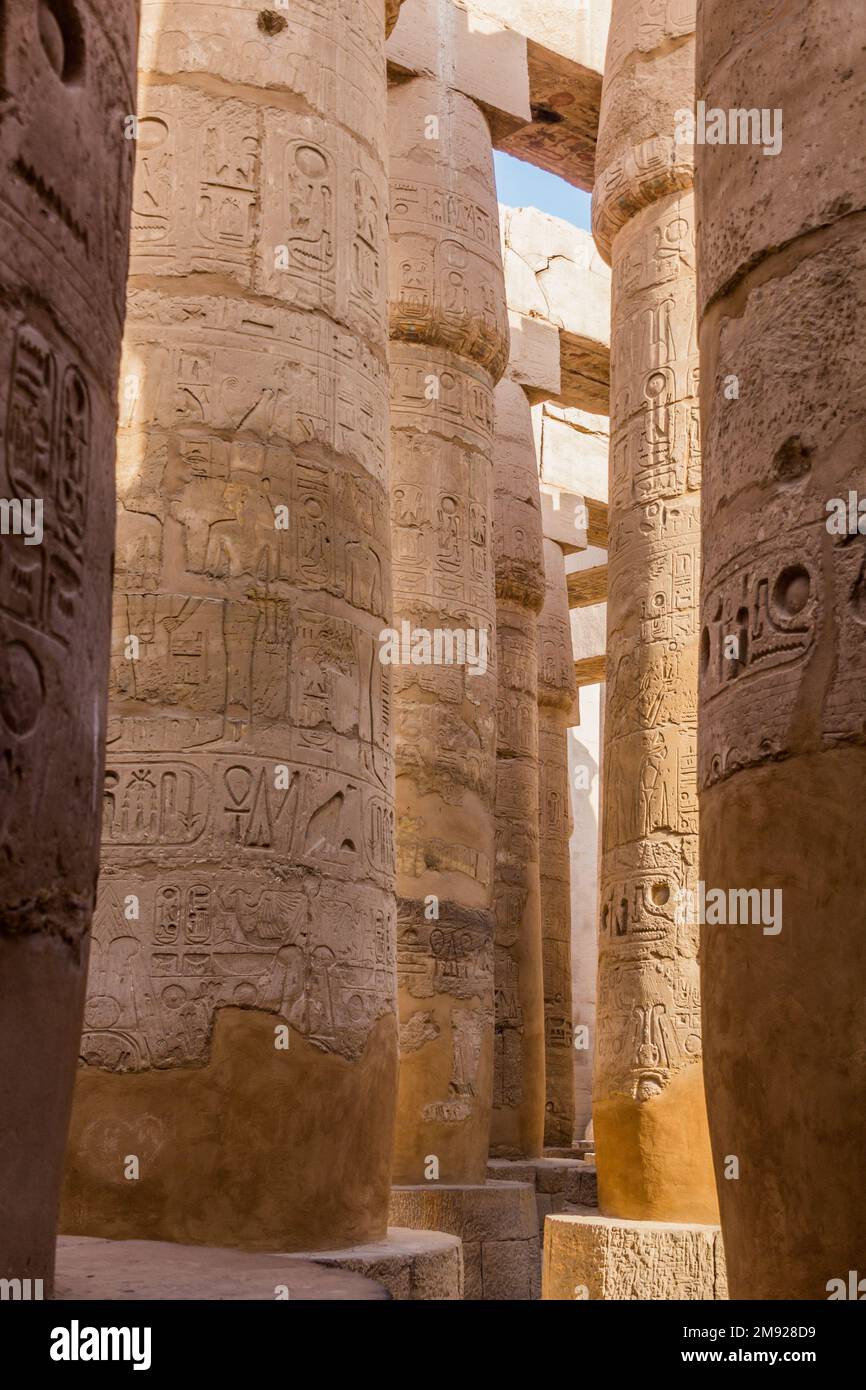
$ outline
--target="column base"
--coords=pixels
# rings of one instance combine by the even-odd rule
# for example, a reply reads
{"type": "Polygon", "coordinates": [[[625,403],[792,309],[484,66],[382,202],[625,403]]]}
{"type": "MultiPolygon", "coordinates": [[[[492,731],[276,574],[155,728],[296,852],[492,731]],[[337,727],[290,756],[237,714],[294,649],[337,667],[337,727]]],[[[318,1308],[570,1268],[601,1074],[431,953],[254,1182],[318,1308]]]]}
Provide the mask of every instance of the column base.
{"type": "Polygon", "coordinates": [[[282,1254],[241,1251],[227,1248],[179,1245],[168,1242],[61,1236],[57,1244],[56,1300],[265,1300],[312,1301],[388,1299],[457,1301],[463,1298],[463,1271],[460,1241],[456,1236],[428,1230],[389,1229],[385,1240],[343,1249],[282,1254]]]}
{"type": "Polygon", "coordinates": [[[494,1181],[479,1185],[457,1185],[427,1184],[392,1188],[389,1220],[413,1231],[437,1231],[460,1237],[463,1246],[465,1300],[514,1301],[539,1299],[540,1289],[537,1218],[534,1191],[530,1182],[494,1181]]]}
{"type": "Polygon", "coordinates": [[[550,1215],[545,1219],[542,1298],[546,1301],[603,1300],[722,1300],[728,1298],[722,1235],[717,1226],[654,1222],[636,1222],[604,1217],[590,1210],[577,1214],[550,1215]]]}
{"type": "Polygon", "coordinates": [[[403,1226],[389,1226],[385,1240],[332,1251],[302,1252],[286,1258],[315,1262],[318,1266],[355,1272],[383,1286],[395,1301],[460,1301],[464,1296],[464,1275],[461,1242],[457,1234],[449,1234],[440,1229],[411,1229],[403,1226]]]}
{"type": "Polygon", "coordinates": [[[531,1183],[534,1188],[538,1219],[539,1239],[543,1239],[544,1219],[549,1215],[567,1211],[569,1207],[594,1208],[598,1206],[596,1169],[593,1165],[574,1157],[553,1157],[546,1151],[542,1157],[522,1160],[492,1159],[488,1162],[488,1178],[531,1183]]]}
{"type": "Polygon", "coordinates": [[[57,1243],[55,1301],[138,1301],[188,1300],[281,1301],[346,1301],[387,1300],[392,1296],[383,1284],[348,1269],[331,1269],[310,1261],[310,1256],[296,1257],[216,1247],[179,1245],[168,1242],[141,1240],[115,1240],[97,1237],[60,1236],[57,1243]]]}

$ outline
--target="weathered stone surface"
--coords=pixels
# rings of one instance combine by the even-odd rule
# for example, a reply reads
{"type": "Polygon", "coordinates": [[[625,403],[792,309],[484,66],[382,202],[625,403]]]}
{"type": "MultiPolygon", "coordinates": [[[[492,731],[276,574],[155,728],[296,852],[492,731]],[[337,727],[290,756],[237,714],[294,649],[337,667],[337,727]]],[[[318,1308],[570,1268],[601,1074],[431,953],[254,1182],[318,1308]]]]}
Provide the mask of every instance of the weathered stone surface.
{"type": "Polygon", "coordinates": [[[318,1248],[379,1238],[385,1230],[396,1063],[394,976],[393,807],[388,674],[377,659],[379,631],[391,607],[387,487],[385,64],[381,4],[330,9],[302,0],[268,26],[245,4],[145,4],[128,326],[123,369],[116,580],[103,858],[64,1212],[65,1230],[272,1248],[318,1248]],[[128,1154],[140,1161],[137,1182],[124,1176],[128,1154]]]}
{"type": "Polygon", "coordinates": [[[592,1214],[554,1214],[545,1219],[542,1298],[546,1301],[597,1300],[715,1300],[727,1298],[723,1245],[718,1227],[656,1222],[633,1223],[592,1214]]]}
{"type": "MultiPolygon", "coordinates": [[[[540,424],[540,474],[542,487],[551,490],[569,491],[582,495],[589,510],[593,502],[608,503],[609,422],[606,416],[568,407],[564,408],[548,400],[543,405],[535,408],[540,424]]],[[[587,542],[593,543],[588,533],[587,542]]]]}
{"type": "MultiPolygon", "coordinates": [[[[387,46],[389,76],[403,81],[408,76],[437,75],[450,89],[472,100],[483,110],[495,143],[531,119],[526,39],[494,18],[448,0],[404,0],[402,21],[387,46]]],[[[428,114],[434,115],[436,108],[431,107],[428,114]]]]}
{"type": "Polygon", "coordinates": [[[557,398],[561,405],[601,414],[609,410],[610,332],[610,272],[593,244],[591,235],[569,223],[531,207],[505,208],[500,207],[503,260],[509,309],[553,324],[560,331],[561,383],[557,398]]]}
{"type": "Polygon", "coordinates": [[[493,389],[508,357],[508,336],[489,131],[475,104],[437,80],[424,78],[394,87],[390,96],[392,457],[391,520],[395,567],[394,625],[411,631],[460,633],[474,644],[475,662],[424,661],[395,667],[394,702],[397,791],[398,931],[401,1043],[395,1180],[420,1182],[435,1158],[441,1181],[483,1181],[488,1148],[493,1076],[494,814],[496,771],[496,681],[495,582],[491,530],[493,515],[493,389]],[[424,139],[430,118],[437,121],[438,139],[424,139]],[[459,197],[452,192],[456,168],[461,170],[459,197]]]}
{"type": "Polygon", "coordinates": [[[509,308],[508,313],[510,341],[509,375],[533,396],[552,397],[559,396],[561,386],[559,331],[552,325],[509,308]]]}
{"type": "Polygon", "coordinates": [[[496,15],[527,37],[527,56],[531,106],[533,121],[502,141],[504,149],[587,190],[592,189],[606,38],[610,16],[610,0],[588,0],[576,7],[573,0],[557,0],[541,5],[535,0],[469,0],[473,9],[496,15]]]}
{"type": "MultiPolygon", "coordinates": [[[[593,1070],[596,1033],[596,992],[598,961],[599,838],[604,692],[603,681],[580,686],[577,668],[574,675],[578,685],[573,721],[568,732],[568,763],[572,821],[572,831],[569,844],[571,883],[571,924],[572,1020],[575,1031],[574,1066],[575,1136],[584,1136],[591,1128],[593,1096],[593,1070]]],[[[600,645],[604,651],[604,604],[586,607],[570,614],[573,628],[588,615],[599,613],[600,645]]],[[[574,1151],[565,1157],[579,1157],[574,1151]]]]}
{"type": "Polygon", "coordinates": [[[494,1181],[468,1186],[430,1185],[394,1188],[391,1197],[390,1218],[393,1224],[409,1227],[413,1230],[448,1232],[462,1240],[465,1278],[464,1295],[465,1300],[537,1300],[540,1291],[537,1222],[533,1187],[527,1182],[494,1181]]]}
{"type": "Polygon", "coordinates": [[[390,35],[399,17],[400,11],[403,0],[385,0],[385,18],[386,36],[390,35]]]}
{"type": "MultiPolygon", "coordinates": [[[[615,236],[639,211],[680,192],[690,191],[693,183],[693,160],[691,147],[676,142],[676,113],[693,106],[695,0],[613,0],[598,137],[592,219],[594,239],[602,255],[610,262],[615,236]]],[[[673,243],[668,242],[665,225],[654,254],[658,265],[678,255],[676,235],[673,243]]]]}
{"type": "Polygon", "coordinates": [[[40,1279],[50,1293],[61,1173],[85,987],[88,936],[98,870],[99,788],[102,781],[114,520],[113,476],[117,375],[123,319],[133,147],[124,137],[124,122],[134,111],[136,4],[81,0],[75,7],[48,3],[5,6],[0,31],[2,205],[0,209],[0,417],[3,421],[0,475],[3,515],[0,568],[0,832],[3,865],[0,904],[0,1278],[40,1279]]]}
{"type": "Polygon", "coordinates": [[[289,1301],[353,1301],[387,1300],[393,1296],[383,1283],[347,1267],[328,1268],[309,1259],[200,1246],[187,1246],[155,1241],[131,1240],[122,1241],[68,1236],[58,1239],[56,1298],[61,1301],[289,1301]]]}
{"type": "Polygon", "coordinates": [[[537,618],[545,597],[544,559],[537,465],[530,407],[521,386],[506,378],[496,389],[496,466],[494,540],[498,666],[495,879],[495,1031],[494,1086],[490,1152],[514,1156],[532,1156],[541,1152],[544,1128],[544,1012],[538,820],[539,816],[537,618]]]}
{"type": "Polygon", "coordinates": [[[849,0],[729,7],[703,0],[698,9],[698,93],[710,109],[767,108],[783,116],[781,153],[767,158],[759,145],[698,146],[701,391],[705,460],[700,729],[701,868],[708,889],[781,892],[777,922],[703,927],[701,966],[706,1038],[707,1101],[717,1172],[735,1155],[740,1178],[718,1183],[732,1298],[825,1300],[836,1278],[848,1289],[849,1270],[863,1270],[866,1229],[862,1174],[866,1107],[862,828],[866,811],[866,541],[860,531],[833,534],[828,503],[866,497],[866,249],[866,161],[860,136],[866,75],[862,7],[849,0]]]}
{"type": "Polygon", "coordinates": [[[695,231],[691,155],[674,146],[675,110],[693,104],[693,2],[657,6],[648,0],[615,0],[606,68],[593,225],[601,252],[613,260],[611,471],[606,716],[594,1122],[598,1145],[600,1206],[606,1214],[630,1219],[713,1222],[717,1209],[702,1084],[698,930],[682,907],[698,881],[696,748],[700,489],[700,441],[695,320],[695,231]]]}
{"type": "Polygon", "coordinates": [[[547,1150],[544,1156],[530,1160],[491,1159],[488,1165],[488,1178],[493,1181],[529,1182],[535,1188],[539,1235],[543,1235],[544,1218],[549,1214],[564,1211],[570,1206],[597,1207],[597,1183],[595,1166],[577,1158],[549,1157],[547,1150]]]}
{"type": "Polygon", "coordinates": [[[431,1230],[410,1230],[391,1226],[384,1241],[327,1252],[302,1252],[289,1258],[307,1264],[310,1260],[328,1268],[350,1270],[363,1275],[388,1291],[392,1299],[400,1301],[461,1301],[464,1296],[463,1262],[461,1241],[457,1236],[431,1230]]]}
{"type": "Polygon", "coordinates": [[[539,810],[542,939],[544,982],[546,1097],[544,1144],[570,1144],[574,1126],[574,1101],[570,934],[570,870],[569,841],[571,826],[567,734],[575,693],[563,551],[555,541],[544,540],[545,600],[538,624],[539,810]]]}

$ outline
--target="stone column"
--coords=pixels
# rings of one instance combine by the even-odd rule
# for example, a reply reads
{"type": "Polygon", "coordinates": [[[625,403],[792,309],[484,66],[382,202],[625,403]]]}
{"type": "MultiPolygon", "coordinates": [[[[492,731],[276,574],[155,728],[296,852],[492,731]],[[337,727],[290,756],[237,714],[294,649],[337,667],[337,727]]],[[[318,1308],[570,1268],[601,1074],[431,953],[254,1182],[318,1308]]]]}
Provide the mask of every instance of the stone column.
{"type": "Polygon", "coordinates": [[[472,101],[435,80],[422,78],[393,88],[390,99],[392,455],[391,504],[395,594],[394,630],[419,633],[415,655],[394,671],[398,884],[398,964],[402,1046],[394,1181],[419,1184],[433,1171],[445,1183],[479,1183],[484,1181],[490,1128],[493,1064],[493,962],[494,808],[496,765],[495,585],[491,533],[493,513],[493,388],[507,360],[508,338],[490,138],[484,117],[472,101]],[[469,643],[462,665],[421,647],[422,636],[440,630],[469,643]]]}
{"type": "Polygon", "coordinates": [[[693,105],[694,4],[668,5],[666,17],[646,0],[623,0],[614,6],[605,78],[593,211],[596,243],[612,265],[612,389],[609,589],[598,1016],[594,1116],[601,1208],[607,1215],[649,1220],[712,1222],[717,1214],[702,1079],[697,929],[679,909],[697,882],[696,702],[697,684],[700,450],[691,148],[675,144],[676,110],[693,105]]]}
{"type": "Polygon", "coordinates": [[[608,556],[607,661],[594,1118],[601,1220],[550,1231],[545,1297],[556,1297],[557,1267],[596,1296],[654,1297],[639,1266],[652,1248],[659,1263],[675,1262],[674,1297],[717,1297],[717,1208],[702,1078],[698,932],[687,906],[698,879],[696,740],[700,470],[692,149],[676,143],[677,112],[692,107],[694,95],[694,0],[615,0],[606,62],[593,208],[594,236],[612,271],[610,531],[608,556]],[[597,1290],[594,1270],[617,1258],[621,1269],[597,1290]],[[556,1255],[575,1238],[581,1259],[556,1255]],[[674,1241],[665,1232],[670,1223],[683,1223],[674,1241]]]}
{"type": "Polygon", "coordinates": [[[260,13],[243,4],[193,4],[145,4],[119,477],[119,527],[103,865],[65,1207],[67,1231],[277,1249],[332,1247],[379,1238],[385,1232],[396,1083],[392,764],[387,673],[378,660],[378,635],[391,606],[387,482],[385,70],[383,4],[321,6],[308,0],[260,13]]]}
{"type": "Polygon", "coordinates": [[[810,0],[785,6],[698,4],[698,95],[711,111],[758,110],[765,125],[749,129],[752,143],[696,146],[699,223],[701,396],[705,448],[703,622],[701,638],[701,869],[707,892],[763,894],[760,911],[735,924],[703,927],[702,967],[708,1107],[733,1298],[764,1300],[864,1297],[866,1231],[862,1158],[866,1141],[866,1036],[863,825],[866,820],[866,376],[866,166],[862,145],[862,97],[866,82],[862,6],[854,0],[810,0]]]}
{"type": "MultiPolygon", "coordinates": [[[[528,1184],[485,1181],[491,1125],[494,1061],[494,897],[496,760],[496,599],[492,540],[494,389],[508,358],[508,332],[490,137],[485,118],[473,102],[440,79],[422,77],[393,87],[390,98],[391,248],[390,252],[392,519],[395,588],[394,631],[403,647],[394,675],[397,824],[398,970],[401,1048],[392,1221],[397,1226],[445,1231],[463,1239],[467,1298],[530,1298],[537,1288],[537,1219],[528,1184]]],[[[443,6],[436,50],[443,69],[452,53],[454,12],[443,6]]]]}
{"type": "Polygon", "coordinates": [[[530,405],[521,386],[507,378],[496,389],[496,464],[494,530],[498,672],[497,719],[495,894],[495,1027],[494,1094],[490,1152],[496,1157],[531,1158],[539,1156],[543,1146],[545,1106],[544,1003],[538,809],[539,801],[538,735],[538,616],[544,600],[544,563],[538,473],[530,405]]]}
{"type": "Polygon", "coordinates": [[[23,1297],[51,1296],[61,1175],[84,1000],[89,930],[98,870],[100,784],[102,779],[114,529],[113,472],[117,376],[124,311],[133,148],[122,136],[133,111],[137,6],[132,1],[83,0],[76,5],[7,5],[0,35],[3,111],[0,129],[3,194],[0,210],[0,417],[4,422],[0,561],[0,836],[3,845],[0,935],[0,1279],[44,1281],[23,1297]]]}
{"type": "Polygon", "coordinates": [[[539,824],[541,879],[541,926],[543,961],[545,1039],[545,1109],[544,1142],[547,1147],[571,1147],[574,1135],[574,1057],[572,1024],[570,838],[572,828],[568,774],[568,729],[576,691],[563,551],[557,542],[545,537],[543,550],[545,582],[544,604],[538,622],[538,694],[539,824]]]}

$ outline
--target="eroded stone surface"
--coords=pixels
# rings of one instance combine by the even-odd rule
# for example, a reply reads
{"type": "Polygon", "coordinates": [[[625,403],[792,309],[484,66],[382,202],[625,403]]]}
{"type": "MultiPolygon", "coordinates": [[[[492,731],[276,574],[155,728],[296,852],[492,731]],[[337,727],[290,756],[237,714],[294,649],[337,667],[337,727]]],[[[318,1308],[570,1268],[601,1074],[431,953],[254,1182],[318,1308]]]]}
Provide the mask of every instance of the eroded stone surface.
{"type": "Polygon", "coordinates": [[[623,1218],[710,1222],[716,1218],[716,1203],[702,1086],[698,930],[685,906],[698,881],[696,749],[701,456],[695,311],[695,225],[690,151],[674,145],[674,111],[693,102],[694,0],[619,0],[612,9],[592,224],[601,251],[612,258],[612,393],[606,697],[595,1112],[601,1210],[623,1218]]]}
{"type": "Polygon", "coordinates": [[[866,782],[866,633],[866,541],[856,528],[833,534],[828,503],[865,495],[866,383],[862,367],[866,350],[866,163],[859,137],[866,72],[862,8],[848,0],[731,7],[705,0],[698,7],[698,93],[711,109],[766,108],[783,116],[781,152],[769,158],[758,144],[696,148],[700,237],[701,397],[705,452],[703,627],[701,646],[700,759],[702,876],[710,889],[780,892],[776,921],[703,928],[702,959],[708,1111],[717,1169],[737,1155],[741,1179],[718,1184],[732,1296],[745,1299],[823,1299],[861,1265],[866,1236],[861,1174],[866,1098],[860,1039],[864,1036],[861,830],[866,782]],[[833,1174],[815,1201],[814,1174],[833,1174]]]}
{"type": "Polygon", "coordinates": [[[290,1258],[306,1265],[309,1261],[336,1270],[345,1269],[363,1275],[388,1291],[392,1298],[399,1301],[461,1301],[464,1290],[462,1248],[460,1237],[433,1230],[408,1229],[390,1226],[385,1240],[344,1250],[322,1252],[303,1252],[290,1258]]]}
{"type": "Polygon", "coordinates": [[[546,1091],[544,1142],[550,1145],[571,1144],[574,1125],[574,1099],[571,970],[570,862],[569,845],[571,826],[567,734],[576,689],[570,643],[569,617],[563,552],[555,541],[544,539],[545,599],[538,623],[539,823],[541,878],[541,920],[544,986],[546,1091]]]}
{"type": "Polygon", "coordinates": [[[392,413],[391,527],[395,564],[394,627],[459,634],[474,644],[476,661],[406,664],[395,668],[394,703],[397,786],[398,953],[402,1047],[395,1168],[397,1181],[421,1181],[433,1156],[442,1181],[483,1181],[492,1102],[496,717],[495,581],[491,529],[493,517],[493,389],[508,357],[508,336],[489,131],[475,104],[438,80],[423,78],[393,88],[390,96],[392,413]],[[424,139],[430,118],[437,120],[438,139],[424,139]],[[459,194],[452,188],[456,168],[461,170],[459,194]]]}
{"type": "Polygon", "coordinates": [[[496,474],[494,522],[498,661],[495,873],[495,1053],[491,1153],[531,1157],[541,1152],[544,1127],[544,1016],[538,814],[538,690],[537,617],[544,601],[544,562],[538,475],[530,407],[522,387],[507,378],[496,389],[496,474]]]}
{"type": "Polygon", "coordinates": [[[58,1198],[86,976],[87,942],[98,870],[99,789],[102,779],[110,608],[117,373],[123,320],[133,148],[124,137],[124,123],[134,112],[136,4],[83,0],[76,5],[6,5],[0,30],[2,206],[0,212],[0,416],[4,424],[0,471],[4,529],[0,547],[0,832],[3,860],[0,939],[0,1278],[41,1280],[50,1292],[58,1198]]]}
{"type": "Polygon", "coordinates": [[[560,390],[554,394],[561,405],[601,414],[609,410],[610,332],[610,272],[595,247],[590,233],[532,207],[501,209],[501,233],[509,310],[554,324],[560,334],[560,390]]]}
{"type": "Polygon", "coordinates": [[[592,1215],[550,1215],[545,1220],[542,1298],[547,1301],[596,1300],[715,1300],[728,1298],[721,1232],[713,1226],[652,1222],[633,1223],[592,1215]]]}
{"type": "Polygon", "coordinates": [[[529,1182],[489,1181],[469,1186],[437,1185],[394,1187],[391,1197],[390,1218],[395,1225],[407,1226],[416,1231],[437,1231],[459,1236],[463,1247],[465,1300],[524,1301],[538,1298],[540,1290],[538,1259],[537,1221],[533,1190],[529,1182]]]}
{"type": "Polygon", "coordinates": [[[96,914],[66,1209],[67,1229],[278,1246],[344,1244],[383,1234],[396,1050],[394,1019],[393,791],[388,673],[378,660],[378,634],[391,605],[387,481],[385,70],[381,5],[341,6],[333,13],[307,0],[264,29],[248,6],[179,3],[144,6],[129,308],[122,385],[115,604],[101,884],[96,914]],[[240,1051],[268,1050],[235,1085],[216,1134],[203,1142],[198,1131],[222,1086],[212,1033],[221,1010],[236,1015],[226,1026],[240,1051]],[[338,1123],[313,1124],[334,1062],[365,1085],[368,1125],[338,1123]],[[338,1208],[302,1209],[297,1170],[340,1169],[352,1154],[338,1208]],[[199,1189],[230,1188],[242,1170],[248,1197],[206,1210],[180,1180],[195,1135],[199,1189]],[[122,1173],[125,1152],[140,1155],[152,1181],[137,1183],[123,1215],[104,1170],[122,1173]],[[266,1071],[274,1088],[262,1116],[259,1080],[266,1071]],[[274,1032],[280,1021],[289,1026],[282,1053],[274,1032]]]}

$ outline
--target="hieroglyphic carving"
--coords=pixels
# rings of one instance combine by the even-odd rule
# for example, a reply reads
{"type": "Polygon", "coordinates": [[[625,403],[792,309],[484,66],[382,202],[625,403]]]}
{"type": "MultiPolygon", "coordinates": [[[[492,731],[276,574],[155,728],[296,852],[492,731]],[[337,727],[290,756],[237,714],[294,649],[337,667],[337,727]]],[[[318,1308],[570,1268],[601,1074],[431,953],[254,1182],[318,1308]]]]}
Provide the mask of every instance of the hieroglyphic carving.
{"type": "Polygon", "coordinates": [[[543,962],[546,1091],[544,1140],[547,1146],[570,1145],[573,1138],[574,1104],[571,957],[570,833],[571,827],[567,734],[575,690],[567,591],[563,552],[556,542],[544,539],[545,597],[538,623],[538,732],[541,919],[543,962]]]}
{"type": "Polygon", "coordinates": [[[126,278],[133,149],[123,138],[123,118],[135,109],[134,77],[137,6],[130,1],[79,0],[73,3],[4,5],[0,25],[0,177],[4,189],[0,211],[0,721],[0,1068],[3,1078],[0,1120],[0,1279],[34,1275],[48,1298],[52,1291],[57,1210],[99,852],[99,786],[102,772],[113,522],[112,505],[116,388],[126,278]]]}
{"type": "MultiPolygon", "coordinates": [[[[273,1011],[321,1050],[357,1060],[377,1019],[394,1010],[394,832],[389,673],[378,660],[377,634],[391,607],[385,440],[387,409],[383,256],[385,169],[353,127],[336,121],[336,96],[320,88],[312,115],[164,81],[147,85],[140,119],[133,231],[133,279],[123,374],[118,546],[102,881],[83,1057],[90,1065],[129,1070],[206,1062],[216,1010],[229,1005],[273,1011]],[[242,293],[209,292],[204,275],[226,278],[242,293]],[[141,916],[129,922],[121,909],[133,893],[141,916]]],[[[278,51],[315,29],[344,65],[369,21],[363,47],[378,67],[365,104],[383,114],[382,10],[341,6],[339,20],[311,1],[272,35],[278,51]]],[[[216,77],[245,60],[226,53],[225,40],[245,17],[200,7],[201,49],[216,77]]],[[[159,34],[146,27],[145,64],[159,50],[170,73],[181,43],[169,16],[159,34]]]]}
{"type": "Polygon", "coordinates": [[[613,419],[606,767],[600,936],[600,996],[608,1001],[600,1016],[597,1066],[607,1085],[641,1099],[662,1089],[672,1074],[700,1056],[696,931],[677,927],[674,908],[697,883],[697,768],[696,763],[700,445],[692,426],[698,379],[694,325],[694,231],[691,198],[667,199],[637,215],[617,237],[614,276],[618,331],[614,338],[616,407],[613,419]],[[652,983],[650,1004],[643,1003],[642,961],[652,983]],[[633,991],[636,1014],[612,1002],[627,997],[633,991]],[[685,1029],[689,1045],[675,1046],[670,1040],[685,1029]],[[689,1019],[682,1019],[684,995],[691,999],[689,1019]]]}
{"type": "Polygon", "coordinates": [[[538,684],[538,615],[544,600],[544,558],[538,475],[529,404],[520,385],[506,378],[496,390],[497,454],[494,539],[497,605],[498,686],[497,703],[495,1015],[494,1104],[491,1133],[491,1152],[505,1156],[533,1157],[541,1152],[544,1129],[544,1005],[539,853],[538,684]]]}
{"type": "Polygon", "coordinates": [[[437,1153],[443,1180],[481,1181],[485,1170],[492,1084],[494,832],[493,811],[496,782],[496,623],[493,554],[493,386],[507,355],[508,335],[489,134],[483,117],[468,99],[429,79],[395,87],[391,93],[390,304],[391,336],[391,530],[394,559],[395,623],[415,629],[473,632],[486,655],[471,671],[466,664],[397,665],[394,672],[394,735],[397,778],[397,855],[401,916],[399,953],[401,1013],[405,1026],[422,996],[431,1002],[427,1042],[402,1055],[396,1160],[397,1180],[421,1181],[426,1154],[437,1153]],[[459,193],[454,191],[452,162],[469,147],[474,152],[459,193]],[[424,137],[436,121],[436,139],[424,137]],[[467,1007],[453,1008],[455,994],[467,1007]]]}
{"type": "Polygon", "coordinates": [[[702,931],[701,955],[707,1108],[716,1163],[730,1151],[753,1176],[749,1184],[718,1182],[732,1299],[765,1300],[863,1297],[852,1273],[866,1238],[866,1218],[858,1183],[865,1076],[852,1057],[851,1039],[864,1035],[864,996],[860,987],[864,880],[862,830],[866,781],[866,551],[864,438],[866,434],[866,247],[862,233],[866,169],[848,156],[858,128],[857,99],[866,79],[860,7],[851,0],[813,0],[809,6],[776,7],[771,25],[741,25],[741,13],[716,0],[700,0],[696,95],[709,112],[752,106],[743,93],[756,90],[784,128],[784,151],[737,144],[696,146],[702,416],[706,465],[702,505],[703,574],[701,611],[699,753],[702,880],[725,891],[758,884],[775,903],[772,929],[741,912],[702,931]],[[806,1017],[821,1021],[803,1050],[777,1045],[806,1017]],[[804,84],[823,95],[819,126],[796,95],[804,84]],[[814,1173],[835,1174],[816,1212],[808,1200],[814,1173]],[[828,1123],[796,1124],[794,1114],[831,1117],[828,1123]],[[768,1200],[776,1174],[787,1174],[768,1200]]]}
{"type": "Polygon", "coordinates": [[[599,998],[595,1060],[594,1122],[600,1157],[600,1202],[610,1215],[678,1221],[713,1221],[717,1209],[703,1105],[696,927],[684,906],[698,881],[697,700],[701,456],[692,147],[676,141],[676,110],[693,105],[695,0],[615,0],[605,76],[593,221],[597,245],[612,265],[611,473],[607,666],[599,939],[599,998]],[[617,1168],[616,1153],[632,1156],[617,1168]]]}

